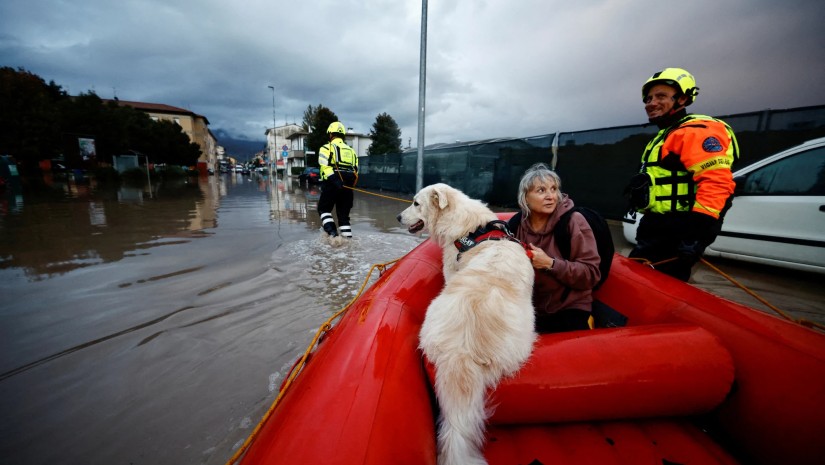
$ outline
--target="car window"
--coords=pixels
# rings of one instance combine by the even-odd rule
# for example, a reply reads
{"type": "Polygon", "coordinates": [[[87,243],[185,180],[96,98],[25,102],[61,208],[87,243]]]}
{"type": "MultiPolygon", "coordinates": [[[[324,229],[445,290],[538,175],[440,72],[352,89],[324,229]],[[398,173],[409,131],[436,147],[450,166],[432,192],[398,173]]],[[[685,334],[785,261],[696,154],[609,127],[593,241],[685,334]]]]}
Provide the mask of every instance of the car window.
{"type": "Polygon", "coordinates": [[[751,172],[745,178],[742,189],[737,195],[825,195],[825,146],[787,157],[751,172]]]}

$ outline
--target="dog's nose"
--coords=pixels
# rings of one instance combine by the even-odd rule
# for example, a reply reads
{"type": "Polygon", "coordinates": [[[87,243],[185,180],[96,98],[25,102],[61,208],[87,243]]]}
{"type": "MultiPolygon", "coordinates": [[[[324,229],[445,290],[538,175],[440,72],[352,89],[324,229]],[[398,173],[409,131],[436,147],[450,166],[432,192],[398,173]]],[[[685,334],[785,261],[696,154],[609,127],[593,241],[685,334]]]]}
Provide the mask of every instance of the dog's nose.
{"type": "Polygon", "coordinates": [[[396,216],[398,222],[401,222],[401,214],[398,214],[397,217],[396,216]]]}

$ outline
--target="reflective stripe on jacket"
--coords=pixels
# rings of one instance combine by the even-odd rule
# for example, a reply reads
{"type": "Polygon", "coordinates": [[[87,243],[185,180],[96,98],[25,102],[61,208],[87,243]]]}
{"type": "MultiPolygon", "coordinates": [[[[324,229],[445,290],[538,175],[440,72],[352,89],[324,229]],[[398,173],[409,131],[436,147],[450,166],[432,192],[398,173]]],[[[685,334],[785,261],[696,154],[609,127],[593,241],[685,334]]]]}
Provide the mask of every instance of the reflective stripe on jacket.
{"type": "Polygon", "coordinates": [[[705,115],[687,115],[671,127],[661,130],[648,144],[643,154],[641,172],[647,173],[651,180],[649,204],[645,210],[658,213],[696,211],[718,219],[735,187],[730,166],[739,157],[738,145],[732,129],[724,122],[705,115]]]}
{"type": "Polygon", "coordinates": [[[357,172],[358,166],[358,157],[355,151],[350,147],[340,138],[335,138],[330,143],[323,145],[320,149],[318,158],[322,180],[329,178],[336,170],[357,172]]]}

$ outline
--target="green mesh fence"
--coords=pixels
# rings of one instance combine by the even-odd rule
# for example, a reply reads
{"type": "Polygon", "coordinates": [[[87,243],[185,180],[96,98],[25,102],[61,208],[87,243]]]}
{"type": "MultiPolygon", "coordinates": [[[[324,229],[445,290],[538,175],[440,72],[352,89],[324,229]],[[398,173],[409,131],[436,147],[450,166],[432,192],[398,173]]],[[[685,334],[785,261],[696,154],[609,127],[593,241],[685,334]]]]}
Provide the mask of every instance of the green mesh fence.
{"type": "MultiPolygon", "coordinates": [[[[638,169],[642,152],[646,144],[658,129],[651,125],[633,125],[574,132],[564,132],[526,138],[494,139],[452,144],[438,144],[426,147],[423,159],[423,185],[445,183],[461,190],[471,197],[483,200],[491,205],[513,209],[517,208],[516,199],[519,180],[523,172],[534,163],[543,162],[552,165],[556,148],[555,168],[562,179],[563,191],[569,194],[577,204],[594,208],[610,219],[620,219],[627,209],[623,191],[628,180],[638,169]]],[[[772,154],[814,138],[825,136],[825,105],[718,116],[734,128],[740,147],[741,157],[734,169],[741,168],[772,154]]],[[[362,158],[358,187],[409,194],[415,192],[417,153],[414,149],[400,154],[375,155],[362,158]]]]}

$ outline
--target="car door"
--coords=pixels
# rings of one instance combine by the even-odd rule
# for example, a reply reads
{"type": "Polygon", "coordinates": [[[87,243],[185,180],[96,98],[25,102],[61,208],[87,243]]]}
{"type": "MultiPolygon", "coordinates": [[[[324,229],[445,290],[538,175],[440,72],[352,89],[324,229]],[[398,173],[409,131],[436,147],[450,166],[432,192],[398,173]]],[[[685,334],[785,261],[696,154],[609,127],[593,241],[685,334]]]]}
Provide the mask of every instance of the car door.
{"type": "Polygon", "coordinates": [[[725,218],[722,232],[710,248],[710,254],[771,264],[780,264],[806,270],[825,270],[825,146],[820,146],[787,156],[758,167],[737,178],[737,187],[732,206],[725,218]]]}

